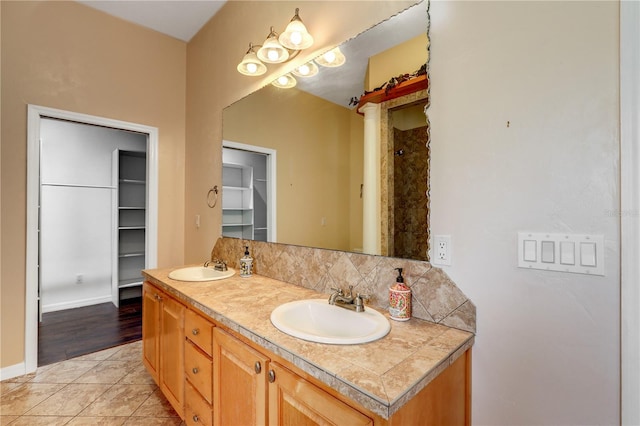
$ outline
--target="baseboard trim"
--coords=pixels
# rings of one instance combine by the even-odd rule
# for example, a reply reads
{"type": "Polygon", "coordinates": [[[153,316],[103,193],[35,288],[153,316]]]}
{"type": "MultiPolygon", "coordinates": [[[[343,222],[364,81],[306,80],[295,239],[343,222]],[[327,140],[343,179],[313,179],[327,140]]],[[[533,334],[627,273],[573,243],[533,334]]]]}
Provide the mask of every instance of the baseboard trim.
{"type": "Polygon", "coordinates": [[[84,299],[72,301],[46,305],[43,304],[42,309],[42,313],[47,313],[69,309],[84,307],[104,303],[111,302],[111,295],[106,295],[108,296],[103,296],[94,298],[84,299]]]}
{"type": "Polygon", "coordinates": [[[26,366],[24,362],[10,366],[1,368],[0,371],[0,380],[5,380],[14,378],[26,374],[26,366]]]}

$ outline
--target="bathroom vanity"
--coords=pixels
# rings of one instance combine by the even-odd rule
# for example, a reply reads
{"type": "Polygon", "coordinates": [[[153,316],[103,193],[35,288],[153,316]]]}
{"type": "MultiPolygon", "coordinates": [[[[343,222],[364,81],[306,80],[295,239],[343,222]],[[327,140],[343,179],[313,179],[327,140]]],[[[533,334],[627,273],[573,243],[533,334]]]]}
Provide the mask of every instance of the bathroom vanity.
{"type": "Polygon", "coordinates": [[[391,322],[391,332],[379,340],[359,345],[334,345],[315,343],[295,338],[276,329],[270,322],[270,314],[278,306],[291,301],[327,297],[323,293],[259,275],[244,279],[237,275],[220,281],[196,282],[175,281],[169,278],[170,269],[144,270],[143,307],[143,362],[166,397],[187,424],[204,425],[271,424],[403,425],[412,424],[435,425],[470,425],[471,391],[471,349],[474,333],[415,318],[406,322],[391,322]]]}

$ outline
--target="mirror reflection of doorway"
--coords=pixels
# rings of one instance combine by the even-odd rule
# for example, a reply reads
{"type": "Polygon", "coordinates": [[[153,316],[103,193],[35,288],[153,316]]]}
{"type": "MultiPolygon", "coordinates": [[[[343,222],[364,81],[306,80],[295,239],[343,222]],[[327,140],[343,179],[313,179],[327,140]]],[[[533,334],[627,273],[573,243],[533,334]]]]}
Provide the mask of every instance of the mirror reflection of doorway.
{"type": "Polygon", "coordinates": [[[222,225],[222,235],[228,237],[274,242],[276,241],[275,212],[275,177],[273,172],[275,168],[275,150],[224,141],[222,158],[223,164],[222,225]]]}

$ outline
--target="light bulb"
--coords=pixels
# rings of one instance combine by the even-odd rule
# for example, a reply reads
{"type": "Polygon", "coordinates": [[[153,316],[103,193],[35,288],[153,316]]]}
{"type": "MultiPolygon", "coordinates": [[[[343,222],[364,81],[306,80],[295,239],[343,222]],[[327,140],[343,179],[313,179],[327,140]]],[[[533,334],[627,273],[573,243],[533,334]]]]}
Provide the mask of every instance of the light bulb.
{"type": "Polygon", "coordinates": [[[310,67],[306,64],[301,66],[296,70],[301,74],[301,75],[306,76],[310,73],[310,67]]]}
{"type": "Polygon", "coordinates": [[[267,53],[267,57],[272,61],[276,61],[278,58],[278,52],[274,49],[269,49],[267,53]]]}
{"type": "Polygon", "coordinates": [[[289,82],[287,76],[280,76],[278,79],[278,83],[284,86],[285,85],[289,82]]]}
{"type": "Polygon", "coordinates": [[[323,57],[327,63],[332,63],[335,61],[336,57],[336,56],[335,52],[331,51],[329,51],[323,55],[323,57]]]}
{"type": "Polygon", "coordinates": [[[301,33],[298,31],[296,31],[291,33],[290,38],[291,43],[292,43],[297,46],[301,44],[303,38],[301,33]]]}
{"type": "Polygon", "coordinates": [[[256,73],[258,67],[257,66],[255,63],[250,63],[246,65],[246,68],[249,73],[254,74],[256,73]]]}

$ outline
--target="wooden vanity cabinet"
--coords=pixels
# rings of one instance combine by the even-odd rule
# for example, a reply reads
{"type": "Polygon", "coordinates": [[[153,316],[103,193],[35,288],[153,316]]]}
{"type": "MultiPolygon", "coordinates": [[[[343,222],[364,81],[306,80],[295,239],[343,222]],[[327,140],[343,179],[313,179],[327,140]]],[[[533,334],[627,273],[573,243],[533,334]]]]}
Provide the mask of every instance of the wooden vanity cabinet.
{"type": "Polygon", "coordinates": [[[224,328],[178,302],[171,296],[145,281],[143,289],[143,362],[171,404],[187,425],[268,425],[272,426],[289,425],[301,426],[334,424],[341,425],[401,426],[418,424],[431,425],[471,425],[471,349],[466,351],[388,419],[384,419],[338,393],[274,354],[224,328]]]}
{"type": "Polygon", "coordinates": [[[213,392],[213,361],[212,357],[213,351],[213,334],[214,324],[188,308],[185,314],[185,363],[184,368],[186,380],[185,384],[184,417],[186,425],[200,425],[211,426],[213,422],[212,414],[213,392]]]}
{"type": "Polygon", "coordinates": [[[160,294],[163,294],[158,289],[145,282],[143,286],[142,319],[143,362],[149,373],[157,384],[159,384],[160,350],[160,294]]]}
{"type": "Polygon", "coordinates": [[[143,362],[168,400],[179,415],[183,417],[184,381],[184,317],[185,307],[168,294],[145,282],[143,288],[143,362]]]}
{"type": "Polygon", "coordinates": [[[214,424],[219,426],[226,425],[265,425],[267,420],[267,371],[269,367],[269,358],[225,331],[217,327],[214,330],[214,374],[213,378],[214,390],[214,424]]]}
{"type": "Polygon", "coordinates": [[[373,420],[350,406],[346,404],[279,364],[272,362],[268,373],[269,379],[269,426],[289,425],[308,426],[323,424],[358,426],[374,425],[373,420]]]}

